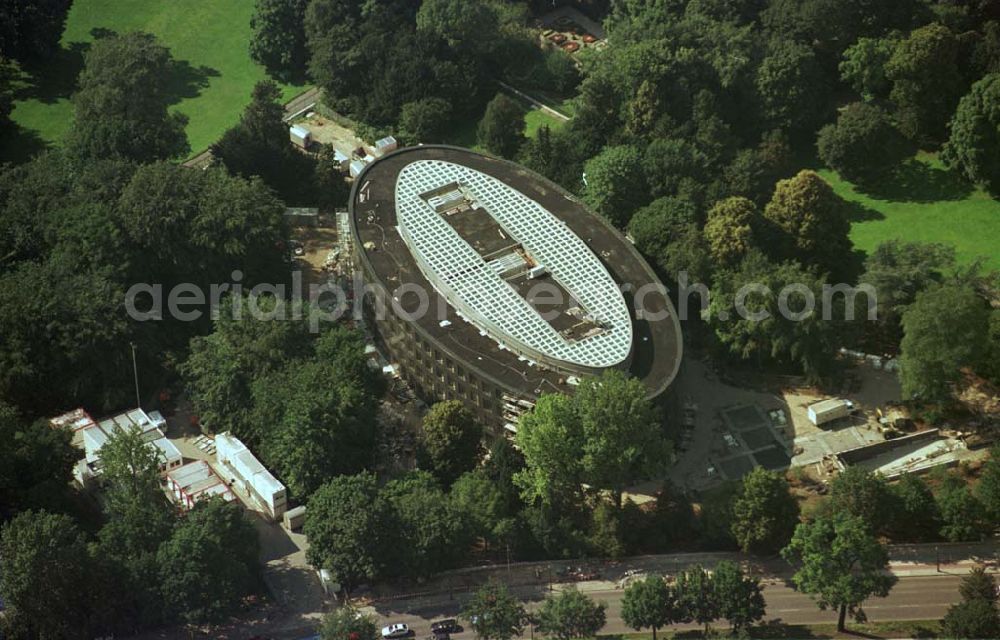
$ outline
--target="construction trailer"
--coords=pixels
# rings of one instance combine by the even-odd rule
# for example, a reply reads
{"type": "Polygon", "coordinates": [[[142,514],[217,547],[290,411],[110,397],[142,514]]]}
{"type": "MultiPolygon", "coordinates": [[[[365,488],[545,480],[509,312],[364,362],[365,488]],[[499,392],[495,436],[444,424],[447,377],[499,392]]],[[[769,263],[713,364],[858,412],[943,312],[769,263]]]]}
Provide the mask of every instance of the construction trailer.
{"type": "Polygon", "coordinates": [[[228,502],[233,501],[236,497],[223,480],[212,469],[208,463],[202,460],[196,460],[172,470],[166,474],[168,488],[173,501],[184,510],[190,510],[200,501],[209,499],[217,496],[228,502]]]}
{"type": "Polygon", "coordinates": [[[287,509],[287,492],[285,486],[274,477],[242,442],[230,433],[226,432],[217,435],[215,441],[217,461],[224,467],[224,471],[232,476],[243,490],[258,500],[269,517],[277,521],[287,509]]]}
{"type": "Polygon", "coordinates": [[[389,153],[397,149],[398,147],[398,141],[392,136],[387,136],[375,142],[375,156],[380,157],[389,153]]]}
{"type": "Polygon", "coordinates": [[[850,415],[854,408],[853,403],[847,400],[839,399],[829,399],[810,405],[807,409],[807,414],[808,418],[814,425],[819,426],[850,415]]]}
{"type": "Polygon", "coordinates": [[[311,132],[305,127],[298,125],[294,125],[289,128],[289,134],[291,142],[295,145],[303,149],[308,149],[312,141],[311,132]]]}
{"type": "Polygon", "coordinates": [[[94,420],[84,409],[80,408],[48,420],[52,428],[68,428],[73,434],[73,444],[84,451],[84,456],[76,465],[73,472],[75,480],[82,486],[86,487],[103,472],[100,451],[112,436],[125,432],[138,433],[147,446],[156,450],[159,462],[159,469],[162,474],[183,465],[183,456],[177,448],[164,434],[165,421],[157,412],[155,419],[139,408],[98,420],[94,420]]]}

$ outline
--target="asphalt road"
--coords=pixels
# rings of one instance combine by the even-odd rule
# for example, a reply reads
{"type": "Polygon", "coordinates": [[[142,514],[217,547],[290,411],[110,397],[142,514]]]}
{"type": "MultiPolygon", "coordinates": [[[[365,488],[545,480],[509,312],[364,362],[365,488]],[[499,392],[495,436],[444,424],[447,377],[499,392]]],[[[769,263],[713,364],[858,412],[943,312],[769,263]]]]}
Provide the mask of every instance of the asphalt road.
{"type": "MultiPolygon", "coordinates": [[[[942,575],[935,576],[901,577],[887,598],[869,600],[864,609],[870,621],[890,621],[940,619],[949,606],[959,600],[958,586],[963,576],[942,575]]],[[[798,593],[781,583],[767,583],[764,588],[767,611],[764,621],[775,621],[786,624],[819,624],[836,622],[836,612],[819,610],[809,597],[798,593]]],[[[455,600],[397,602],[387,607],[377,607],[380,623],[404,622],[409,625],[416,638],[424,638],[430,635],[430,625],[433,620],[457,615],[462,605],[457,596],[455,600]]],[[[622,590],[617,590],[587,591],[592,598],[607,603],[607,623],[601,633],[631,632],[620,620],[622,590]]],[[[527,596],[529,610],[536,609],[544,592],[527,596]]],[[[452,636],[458,640],[475,638],[470,629],[452,636]]],[[[677,625],[673,629],[698,628],[697,624],[677,625]]],[[[718,626],[725,625],[721,620],[718,626]]]]}

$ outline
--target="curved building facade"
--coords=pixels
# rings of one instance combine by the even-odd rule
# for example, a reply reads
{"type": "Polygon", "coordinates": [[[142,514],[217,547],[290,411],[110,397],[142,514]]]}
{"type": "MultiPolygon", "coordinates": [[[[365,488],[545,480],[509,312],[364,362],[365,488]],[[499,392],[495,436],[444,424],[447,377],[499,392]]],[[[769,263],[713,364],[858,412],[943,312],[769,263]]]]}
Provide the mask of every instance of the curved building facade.
{"type": "Polygon", "coordinates": [[[682,354],[679,324],[671,302],[651,269],[627,240],[563,189],[515,164],[454,147],[422,146],[398,150],[372,163],[356,178],[349,205],[356,260],[365,279],[364,310],[366,321],[403,376],[428,400],[457,399],[466,404],[484,424],[513,429],[519,414],[530,407],[541,393],[571,393],[581,379],[617,367],[642,380],[652,398],[662,394],[676,375],[682,354]]]}

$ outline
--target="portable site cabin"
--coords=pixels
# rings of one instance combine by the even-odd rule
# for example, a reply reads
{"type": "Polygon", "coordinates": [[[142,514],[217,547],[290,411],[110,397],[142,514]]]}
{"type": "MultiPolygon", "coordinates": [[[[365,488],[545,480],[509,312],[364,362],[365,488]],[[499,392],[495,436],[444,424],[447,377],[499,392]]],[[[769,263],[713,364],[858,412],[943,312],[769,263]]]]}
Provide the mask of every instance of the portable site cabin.
{"type": "Polygon", "coordinates": [[[279,519],[287,509],[287,489],[263,466],[246,446],[234,436],[227,432],[216,436],[215,441],[217,458],[235,478],[246,492],[256,497],[263,505],[268,515],[273,519],[279,519]]]}
{"type": "Polygon", "coordinates": [[[304,127],[298,125],[294,125],[289,128],[290,139],[292,143],[301,148],[306,149],[309,147],[312,141],[310,131],[304,127]]]}
{"type": "Polygon", "coordinates": [[[346,154],[337,149],[334,149],[333,156],[334,156],[334,160],[338,165],[341,171],[347,172],[349,169],[350,161],[350,157],[346,154]]]}
{"type": "Polygon", "coordinates": [[[387,136],[375,142],[375,155],[380,157],[398,148],[398,141],[392,136],[387,136]]]}
{"type": "Polygon", "coordinates": [[[98,420],[94,420],[81,408],[51,419],[50,424],[55,428],[69,428],[73,430],[73,444],[84,450],[84,456],[74,468],[74,477],[84,487],[104,470],[100,459],[100,451],[110,438],[125,431],[137,432],[148,447],[156,449],[160,463],[160,472],[164,473],[180,466],[183,462],[182,455],[175,445],[166,438],[162,429],[165,425],[165,420],[157,413],[155,419],[139,408],[98,420]]]}
{"type": "Polygon", "coordinates": [[[217,496],[228,502],[235,500],[235,496],[226,484],[211,468],[208,463],[202,460],[196,460],[168,472],[166,476],[172,498],[182,509],[187,510],[193,508],[198,501],[217,496]]]}
{"type": "Polygon", "coordinates": [[[365,161],[359,160],[350,161],[349,170],[350,177],[355,178],[363,171],[366,165],[365,161]]]}
{"type": "Polygon", "coordinates": [[[285,528],[290,531],[294,531],[299,529],[304,525],[306,510],[306,505],[301,505],[286,511],[283,516],[283,523],[285,528]]]}
{"type": "Polygon", "coordinates": [[[829,399],[809,406],[807,409],[807,414],[810,421],[817,426],[848,416],[853,409],[853,404],[849,401],[841,399],[829,399]]]}

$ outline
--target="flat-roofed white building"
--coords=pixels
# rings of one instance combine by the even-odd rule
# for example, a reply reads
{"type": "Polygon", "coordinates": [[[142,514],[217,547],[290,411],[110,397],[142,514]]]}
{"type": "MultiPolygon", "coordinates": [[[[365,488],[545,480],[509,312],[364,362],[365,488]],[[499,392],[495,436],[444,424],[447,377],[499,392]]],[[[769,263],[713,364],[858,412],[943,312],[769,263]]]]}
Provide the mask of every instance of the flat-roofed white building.
{"type": "Polygon", "coordinates": [[[217,460],[224,468],[224,472],[231,473],[245,491],[257,499],[264,507],[268,515],[273,519],[279,519],[287,508],[287,492],[285,486],[274,477],[242,442],[229,432],[217,434],[215,441],[217,460]]]}
{"type": "Polygon", "coordinates": [[[110,438],[125,431],[137,431],[146,443],[157,451],[161,474],[178,467],[183,463],[183,456],[174,444],[168,439],[160,428],[160,421],[154,420],[140,408],[135,409],[95,421],[82,407],[69,412],[51,419],[49,424],[55,428],[70,428],[73,433],[73,444],[84,451],[84,456],[74,468],[74,477],[82,485],[86,486],[95,478],[100,475],[103,469],[100,458],[100,451],[110,438]]]}
{"type": "Polygon", "coordinates": [[[236,497],[222,478],[216,474],[208,463],[202,460],[195,460],[167,472],[166,477],[170,496],[175,503],[185,510],[193,508],[197,502],[218,496],[227,502],[233,501],[236,497]]]}

